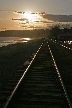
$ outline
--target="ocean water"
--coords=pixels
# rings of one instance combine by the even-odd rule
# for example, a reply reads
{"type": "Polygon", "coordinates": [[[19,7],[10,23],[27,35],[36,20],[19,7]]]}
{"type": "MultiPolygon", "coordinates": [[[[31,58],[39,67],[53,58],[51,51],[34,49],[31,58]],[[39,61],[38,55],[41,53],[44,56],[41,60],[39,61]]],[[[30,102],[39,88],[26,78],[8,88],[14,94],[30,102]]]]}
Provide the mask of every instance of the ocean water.
{"type": "Polygon", "coordinates": [[[24,38],[16,37],[0,37],[0,47],[5,46],[7,46],[9,44],[13,44],[18,43],[27,42],[32,39],[28,38],[24,38]]]}

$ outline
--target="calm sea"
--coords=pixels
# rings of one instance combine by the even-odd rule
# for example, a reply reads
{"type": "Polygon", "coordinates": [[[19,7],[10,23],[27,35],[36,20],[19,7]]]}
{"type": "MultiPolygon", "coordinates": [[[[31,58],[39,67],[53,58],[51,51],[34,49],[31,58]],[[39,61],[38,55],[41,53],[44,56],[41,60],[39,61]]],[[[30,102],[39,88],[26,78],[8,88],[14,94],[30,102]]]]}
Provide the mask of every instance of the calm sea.
{"type": "Polygon", "coordinates": [[[0,37],[0,47],[5,46],[9,45],[7,44],[12,44],[24,42],[27,42],[32,39],[28,38],[24,38],[16,37],[0,37]]]}

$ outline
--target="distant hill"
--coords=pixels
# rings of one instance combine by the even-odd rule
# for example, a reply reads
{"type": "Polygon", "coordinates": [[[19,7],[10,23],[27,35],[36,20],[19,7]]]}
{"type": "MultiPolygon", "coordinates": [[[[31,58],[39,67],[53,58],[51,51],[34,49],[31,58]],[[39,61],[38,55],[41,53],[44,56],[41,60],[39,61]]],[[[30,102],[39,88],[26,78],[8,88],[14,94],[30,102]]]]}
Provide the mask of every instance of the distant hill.
{"type": "Polygon", "coordinates": [[[43,17],[49,20],[61,22],[72,22],[72,15],[57,15],[49,14],[45,14],[43,17]]]}

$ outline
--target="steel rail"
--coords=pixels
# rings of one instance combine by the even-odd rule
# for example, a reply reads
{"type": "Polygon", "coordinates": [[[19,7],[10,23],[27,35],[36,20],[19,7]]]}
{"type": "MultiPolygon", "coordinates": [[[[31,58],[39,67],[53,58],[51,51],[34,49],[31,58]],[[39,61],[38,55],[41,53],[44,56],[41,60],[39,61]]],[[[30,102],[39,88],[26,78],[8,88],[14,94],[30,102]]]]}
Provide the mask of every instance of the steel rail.
{"type": "Polygon", "coordinates": [[[30,67],[35,58],[40,50],[44,43],[43,42],[33,57],[31,61],[28,66],[24,72],[22,76],[15,87],[11,94],[4,105],[3,108],[7,108],[8,105],[12,98],[19,86],[22,80],[30,67]]]}
{"type": "Polygon", "coordinates": [[[63,81],[58,68],[54,57],[50,47],[47,41],[48,47],[48,48],[50,52],[54,65],[59,78],[61,83],[62,88],[63,88],[66,99],[70,108],[72,108],[72,104],[67,92],[66,88],[63,81]]]}

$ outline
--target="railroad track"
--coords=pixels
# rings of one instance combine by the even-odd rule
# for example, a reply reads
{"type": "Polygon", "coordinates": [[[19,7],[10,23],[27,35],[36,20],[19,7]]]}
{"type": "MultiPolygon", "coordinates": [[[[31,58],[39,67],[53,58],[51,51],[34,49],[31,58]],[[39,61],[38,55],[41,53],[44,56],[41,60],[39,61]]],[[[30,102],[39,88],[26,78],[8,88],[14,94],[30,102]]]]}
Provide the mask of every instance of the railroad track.
{"type": "Polygon", "coordinates": [[[38,108],[36,107],[41,108],[72,108],[70,99],[66,90],[64,83],[57,66],[53,55],[52,53],[49,45],[48,42],[44,41],[45,42],[41,45],[28,66],[24,72],[24,67],[23,67],[15,73],[14,78],[10,80],[6,86],[3,91],[0,91],[0,99],[1,103],[0,104],[1,108],[38,108]]]}

